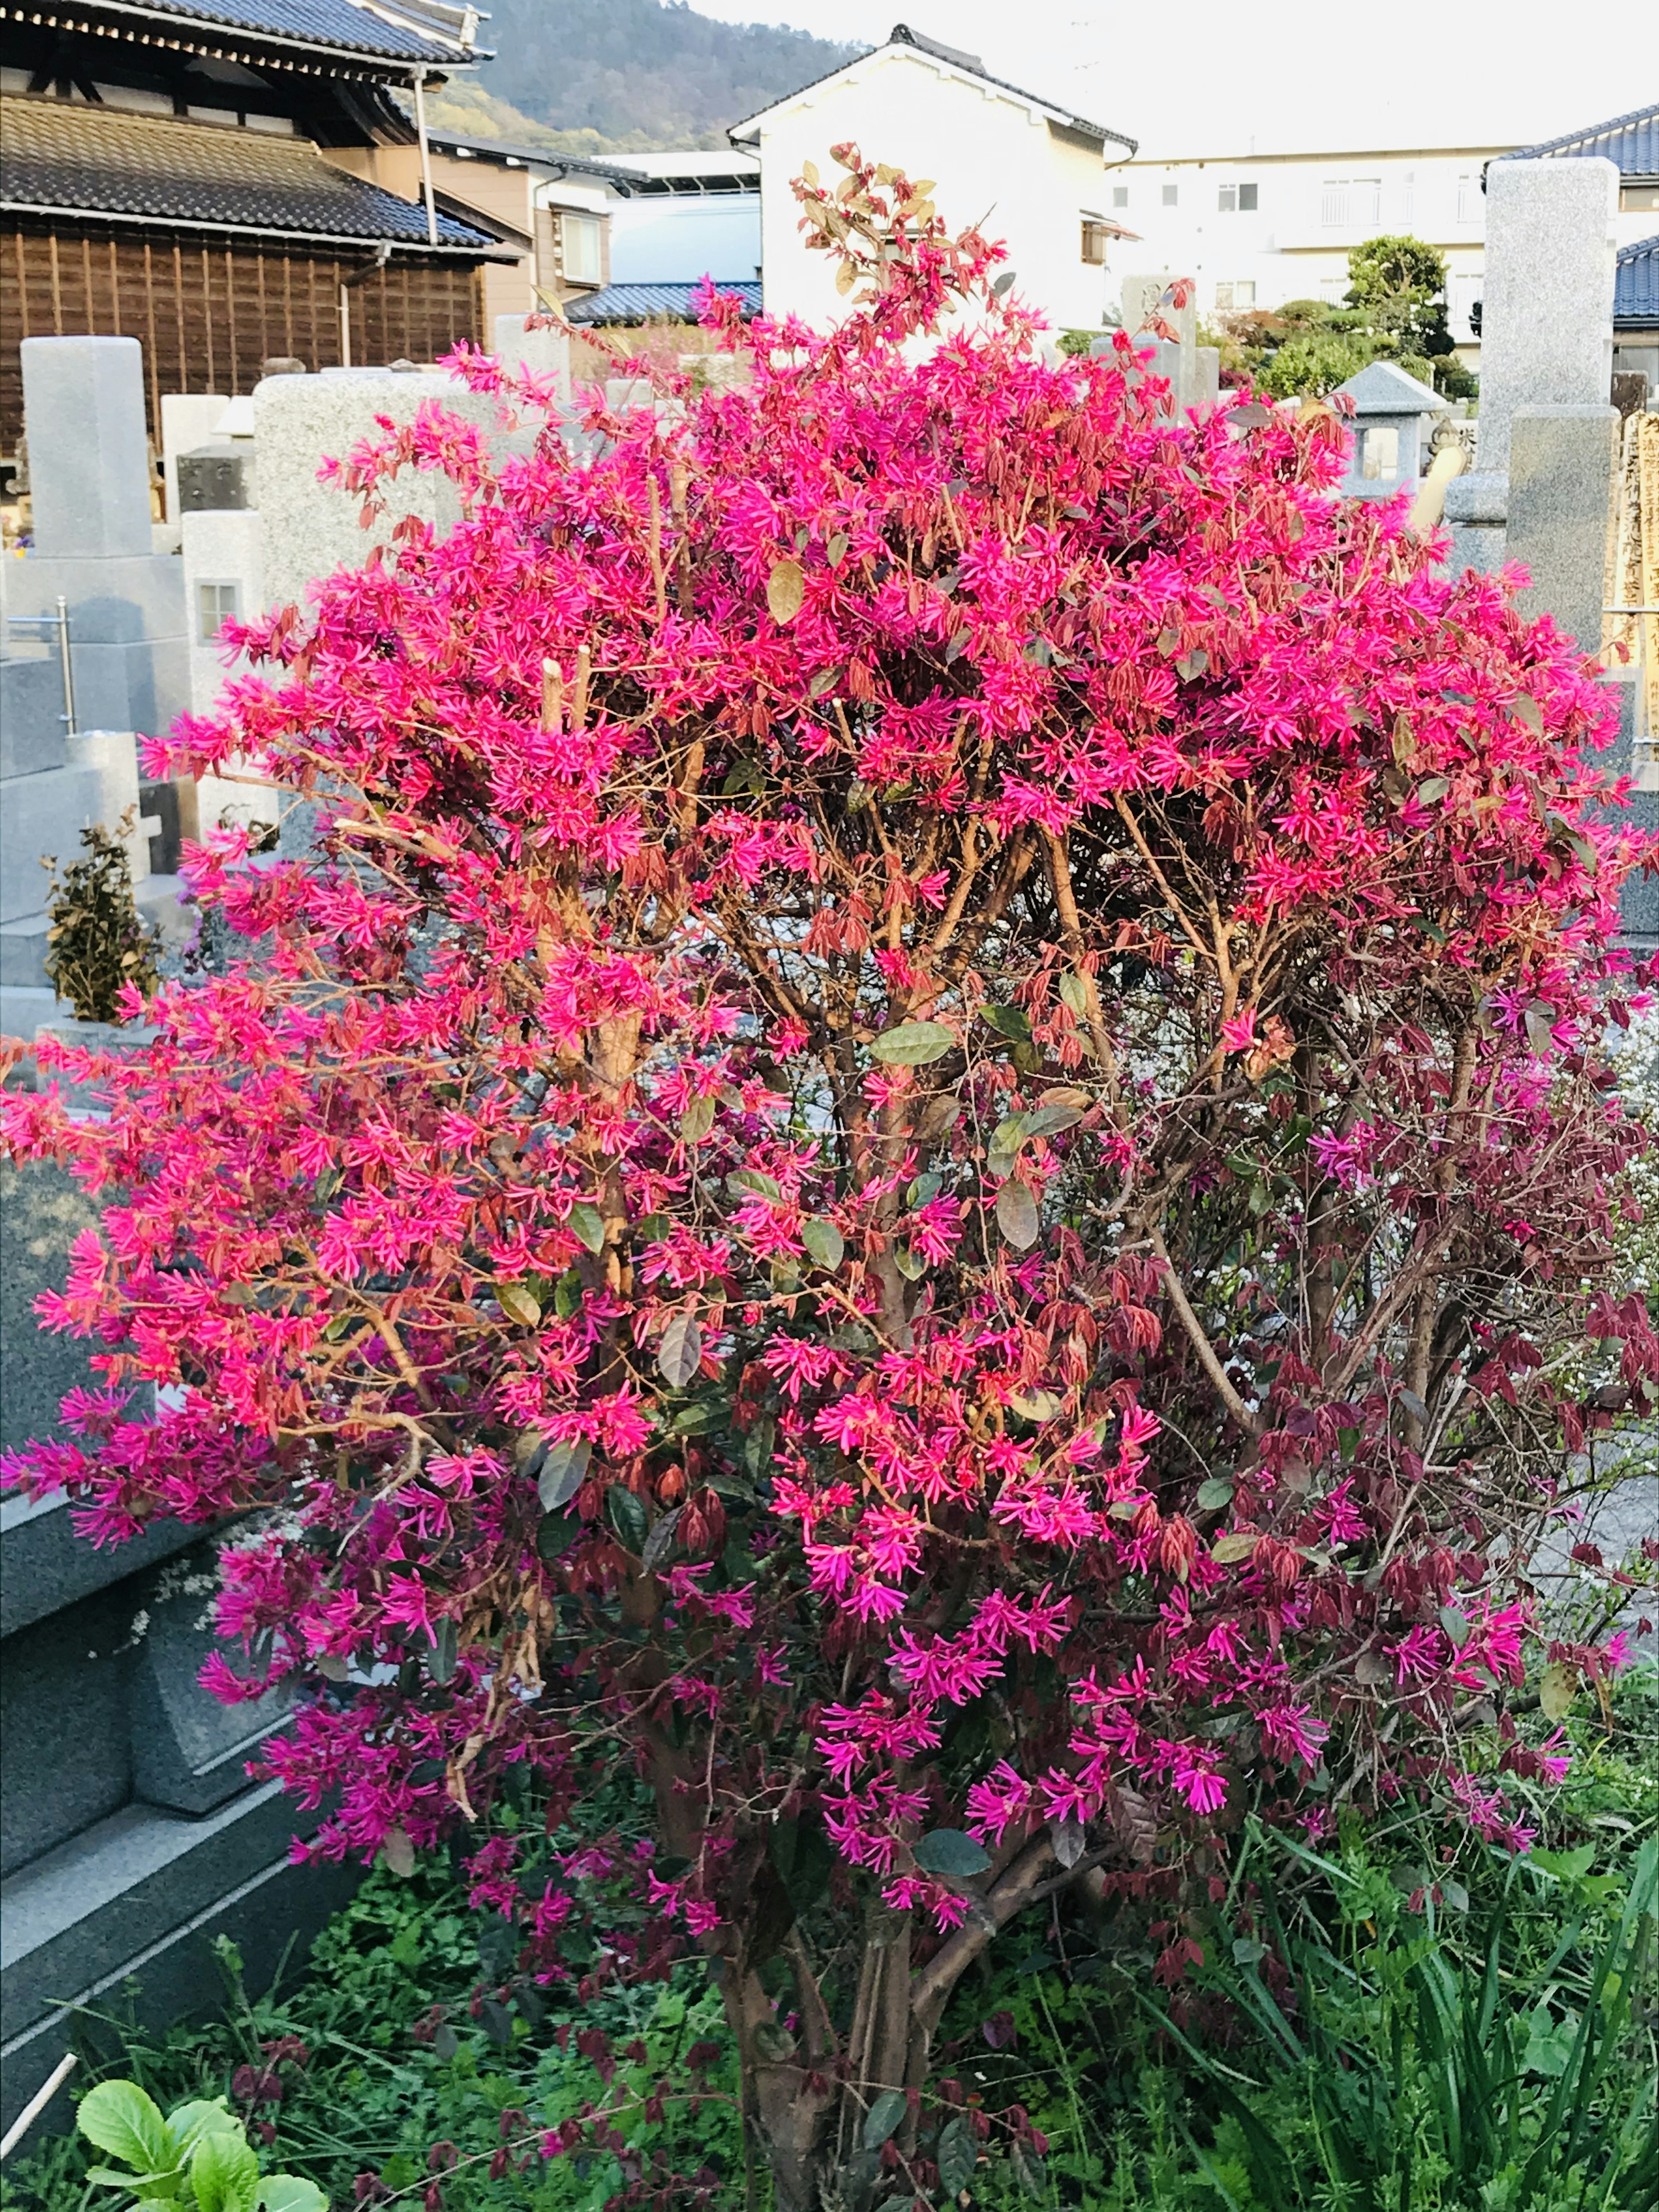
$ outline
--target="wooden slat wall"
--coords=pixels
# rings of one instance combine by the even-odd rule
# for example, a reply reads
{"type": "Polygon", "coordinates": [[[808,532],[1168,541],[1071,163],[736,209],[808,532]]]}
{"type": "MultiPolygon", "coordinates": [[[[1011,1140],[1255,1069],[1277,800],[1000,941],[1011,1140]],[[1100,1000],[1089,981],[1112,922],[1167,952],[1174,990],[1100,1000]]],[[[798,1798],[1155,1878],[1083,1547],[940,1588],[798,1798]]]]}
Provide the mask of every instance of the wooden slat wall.
{"type": "MultiPolygon", "coordinates": [[[[28,336],[106,334],[135,336],[143,345],[147,413],[150,434],[159,445],[159,400],[164,392],[250,391],[269,356],[297,356],[311,369],[341,366],[340,287],[368,258],[297,252],[156,229],[16,223],[0,229],[0,453],[11,453],[22,424],[20,339],[28,336]]],[[[357,366],[437,359],[462,337],[482,341],[483,276],[476,268],[400,255],[349,291],[353,359],[357,366]]]]}

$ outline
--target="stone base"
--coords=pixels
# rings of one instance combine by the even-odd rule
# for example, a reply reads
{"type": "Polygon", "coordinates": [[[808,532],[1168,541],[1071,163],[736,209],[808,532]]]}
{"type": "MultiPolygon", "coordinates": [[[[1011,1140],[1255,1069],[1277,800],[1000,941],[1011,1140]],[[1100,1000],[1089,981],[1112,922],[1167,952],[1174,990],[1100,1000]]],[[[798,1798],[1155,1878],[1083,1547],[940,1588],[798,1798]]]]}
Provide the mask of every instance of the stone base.
{"type": "Polygon", "coordinates": [[[31,655],[16,653],[0,659],[0,781],[52,770],[64,764],[66,742],[60,660],[57,653],[40,653],[31,655]]]}
{"type": "MultiPolygon", "coordinates": [[[[42,1024],[48,1024],[67,1012],[49,986],[43,983],[33,985],[15,985],[8,981],[0,983],[0,1037],[32,1041],[42,1024]]],[[[4,948],[8,933],[0,929],[0,948],[4,948]]],[[[32,1081],[26,1081],[21,1087],[33,1088],[32,1081]]],[[[20,923],[15,927],[21,933],[26,925],[20,923]]],[[[0,959],[4,957],[3,949],[0,949],[0,959]]]]}
{"type": "MultiPolygon", "coordinates": [[[[323,1923],[348,1899],[362,1874],[357,1867],[295,1867],[289,1858],[289,1837],[308,1823],[274,1783],[252,1787],[210,1816],[185,1820],[143,1805],[128,1805],[0,1885],[0,1948],[6,1989],[0,2019],[3,2119],[8,2124],[76,2038],[99,2039],[100,2014],[159,2026],[212,2012],[225,1990],[212,1946],[223,1935],[238,1945],[251,1994],[266,1987],[282,1966],[290,1975],[323,1923]]],[[[67,2095],[37,2124],[46,2132],[68,2122],[67,2095]]]]}
{"type": "Polygon", "coordinates": [[[0,791],[0,919],[9,923],[40,912],[49,891],[46,872],[40,865],[43,856],[52,855],[63,867],[80,857],[80,831],[85,824],[100,819],[103,796],[102,780],[96,767],[69,765],[9,779],[0,791]]]}
{"type": "Polygon", "coordinates": [[[58,1004],[48,981],[45,964],[50,917],[44,908],[0,925],[0,987],[5,993],[4,1034],[32,1037],[40,1021],[51,1018],[58,1004]],[[14,1019],[21,1020],[27,1006],[42,999],[46,1001],[42,1010],[27,1027],[12,1027],[14,1019]]]}

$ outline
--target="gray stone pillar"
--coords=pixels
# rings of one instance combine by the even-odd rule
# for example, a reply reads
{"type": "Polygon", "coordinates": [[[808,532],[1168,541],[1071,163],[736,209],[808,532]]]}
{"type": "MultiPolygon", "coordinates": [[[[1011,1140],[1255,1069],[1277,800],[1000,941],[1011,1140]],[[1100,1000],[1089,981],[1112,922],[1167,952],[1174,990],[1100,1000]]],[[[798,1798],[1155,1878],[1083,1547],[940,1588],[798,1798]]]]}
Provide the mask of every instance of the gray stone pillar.
{"type": "Polygon", "coordinates": [[[568,407],[571,397],[570,339],[568,330],[550,325],[526,331],[527,316],[496,315],[494,328],[495,350],[503,367],[526,371],[538,377],[554,379],[561,407],[568,407]]]}
{"type": "Polygon", "coordinates": [[[143,404],[142,348],[135,337],[86,337],[24,338],[20,348],[29,453],[34,550],[40,555],[88,557],[151,555],[150,493],[143,404]]]}
{"type": "Polygon", "coordinates": [[[1477,470],[1502,475],[1510,469],[1510,421],[1518,406],[1607,404],[1610,382],[1619,171],[1610,161],[1547,158],[1537,161],[1494,161],[1488,168],[1477,470]]]}
{"type": "Polygon", "coordinates": [[[1506,558],[1526,564],[1533,579],[1519,604],[1529,618],[1549,613],[1559,629],[1576,638],[1586,654],[1600,651],[1607,524],[1618,412],[1605,404],[1516,406],[1511,416],[1506,558]]]}

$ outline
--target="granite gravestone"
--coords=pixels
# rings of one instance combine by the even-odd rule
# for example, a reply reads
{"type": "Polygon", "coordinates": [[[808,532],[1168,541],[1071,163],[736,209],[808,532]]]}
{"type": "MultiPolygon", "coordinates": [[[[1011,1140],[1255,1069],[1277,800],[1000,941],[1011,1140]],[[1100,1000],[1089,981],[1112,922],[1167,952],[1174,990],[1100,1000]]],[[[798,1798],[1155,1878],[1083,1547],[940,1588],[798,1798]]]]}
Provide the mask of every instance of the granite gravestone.
{"type": "Polygon", "coordinates": [[[1599,159],[1495,160],[1487,169],[1477,472],[1509,473],[1511,422],[1516,407],[1607,404],[1611,377],[1619,173],[1613,162],[1599,159]]]}
{"type": "Polygon", "coordinates": [[[152,551],[149,462],[143,415],[142,349],[137,339],[111,337],[25,338],[20,346],[34,523],[33,544],[8,580],[12,614],[44,616],[63,595],[70,615],[77,720],[82,728],[161,732],[188,703],[188,679],[180,573],[176,559],[152,551]]]}
{"type": "Polygon", "coordinates": [[[1519,599],[1522,611],[1531,618],[1547,613],[1590,655],[1601,651],[1607,517],[1613,474],[1618,411],[1606,402],[1599,404],[1530,405],[1516,408],[1511,416],[1505,557],[1527,567],[1532,580],[1519,599]]]}
{"type": "Polygon", "coordinates": [[[366,529],[362,523],[362,496],[318,480],[325,459],[346,460],[359,444],[383,440],[382,416],[397,427],[410,423],[422,406],[434,404],[495,433],[501,413],[495,399],[477,396],[449,374],[433,371],[367,369],[265,377],[252,392],[258,495],[264,534],[263,583],[267,608],[309,607],[309,585],[342,568],[361,568],[374,544],[392,546],[392,532],[399,520],[413,515],[443,532],[460,519],[459,501],[453,484],[441,471],[405,467],[380,489],[384,512],[366,529]]]}

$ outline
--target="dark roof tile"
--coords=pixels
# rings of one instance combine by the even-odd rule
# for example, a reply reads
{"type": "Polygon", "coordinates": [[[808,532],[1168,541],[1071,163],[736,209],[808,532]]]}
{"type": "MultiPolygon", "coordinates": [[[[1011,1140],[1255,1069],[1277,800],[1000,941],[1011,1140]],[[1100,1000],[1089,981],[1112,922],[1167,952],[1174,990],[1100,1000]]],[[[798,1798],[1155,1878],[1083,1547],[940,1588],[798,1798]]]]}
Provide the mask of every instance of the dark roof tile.
{"type": "MultiPolygon", "coordinates": [[[[690,283],[618,283],[564,305],[566,319],[576,325],[633,325],[659,319],[689,321],[694,319],[693,295],[702,288],[690,283]]],[[[716,289],[724,295],[736,295],[741,300],[746,318],[761,311],[763,289],[758,280],[716,281],[716,289]]]]}
{"type": "MultiPolygon", "coordinates": [[[[0,102],[0,204],[13,212],[73,212],[215,229],[244,230],[345,243],[427,246],[425,210],[328,163],[308,140],[33,97],[17,97],[0,102]]],[[[499,241],[440,210],[437,225],[439,248],[499,257],[499,241]]]]}
{"type": "Polygon", "coordinates": [[[1621,249],[1617,255],[1613,318],[1615,330],[1659,325],[1659,234],[1621,249]]]}
{"type": "Polygon", "coordinates": [[[99,0],[99,4],[118,15],[138,15],[151,20],[226,26],[257,37],[262,33],[278,42],[404,60],[453,64],[471,58],[458,36],[447,36],[433,26],[423,31],[412,22],[356,4],[356,0],[99,0]]]}
{"type": "Polygon", "coordinates": [[[1494,158],[1500,160],[1602,157],[1613,161],[1626,180],[1659,177],[1659,104],[1650,106],[1576,132],[1494,158]]]}

